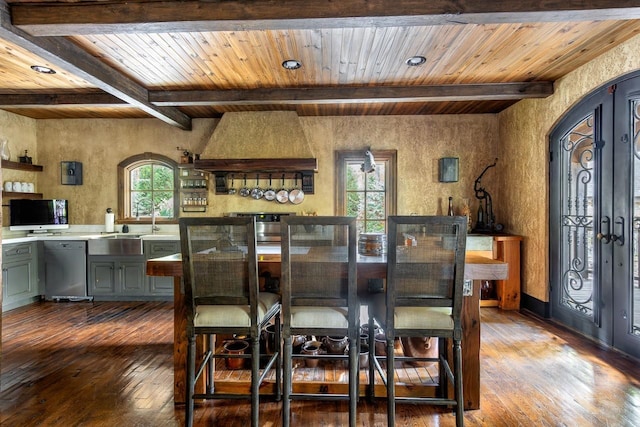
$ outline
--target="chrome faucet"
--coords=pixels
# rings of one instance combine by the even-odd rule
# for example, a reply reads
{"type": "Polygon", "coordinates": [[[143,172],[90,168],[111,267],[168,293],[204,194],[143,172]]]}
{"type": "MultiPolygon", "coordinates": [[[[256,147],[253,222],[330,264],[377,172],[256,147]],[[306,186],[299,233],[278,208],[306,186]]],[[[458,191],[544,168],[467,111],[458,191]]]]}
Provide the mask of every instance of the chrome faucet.
{"type": "Polygon", "coordinates": [[[159,231],[159,227],[157,226],[156,225],[156,212],[155,208],[152,208],[151,219],[152,217],[152,222],[151,233],[153,234],[157,231],[159,231]]]}

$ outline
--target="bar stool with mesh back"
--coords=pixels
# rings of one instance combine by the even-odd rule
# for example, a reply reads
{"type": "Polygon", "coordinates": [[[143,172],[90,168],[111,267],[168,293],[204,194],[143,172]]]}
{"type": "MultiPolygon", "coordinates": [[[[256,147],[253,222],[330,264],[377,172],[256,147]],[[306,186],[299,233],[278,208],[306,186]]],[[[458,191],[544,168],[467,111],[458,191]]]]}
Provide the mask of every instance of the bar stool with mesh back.
{"type": "Polygon", "coordinates": [[[218,399],[251,398],[251,426],[259,426],[259,387],[271,369],[275,368],[275,381],[273,397],[279,400],[281,387],[280,352],[277,347],[273,354],[264,356],[260,352],[260,335],[263,328],[273,320],[276,325],[276,339],[280,340],[280,299],[278,295],[259,291],[255,222],[253,217],[225,218],[180,218],[180,229],[187,318],[187,382],[186,425],[191,427],[193,420],[194,400],[207,399],[218,399]],[[251,370],[251,392],[239,394],[217,393],[214,386],[215,359],[226,358],[250,360],[251,370]],[[227,354],[215,349],[214,334],[232,335],[237,334],[245,335],[250,342],[250,355],[227,354]],[[201,354],[196,354],[196,336],[203,336],[208,345],[201,354]],[[195,384],[206,371],[206,384],[204,393],[195,393],[195,384]],[[260,366],[261,358],[265,364],[261,372],[260,366]],[[196,370],[196,358],[200,359],[196,370]]]}
{"type": "Polygon", "coordinates": [[[348,217],[289,216],[281,218],[282,251],[281,277],[283,340],[283,422],[285,427],[289,426],[291,421],[290,399],[349,399],[349,425],[355,426],[358,394],[359,312],[357,294],[357,257],[356,227],[355,218],[348,217]],[[292,349],[292,335],[339,336],[348,336],[348,355],[329,355],[325,362],[348,359],[348,394],[293,392],[293,360],[304,361],[304,355],[294,355],[292,349]]]}
{"type": "Polygon", "coordinates": [[[384,328],[386,343],[386,357],[378,357],[386,361],[386,374],[379,361],[370,351],[370,374],[372,378],[376,371],[382,376],[386,386],[387,398],[388,425],[395,425],[395,402],[420,402],[429,404],[455,406],[456,426],[462,426],[464,422],[464,404],[462,384],[462,360],[461,345],[462,333],[461,318],[467,223],[465,217],[434,216],[389,216],[388,221],[388,231],[387,278],[385,304],[381,309],[374,309],[369,321],[370,339],[372,341],[374,320],[384,328]],[[397,397],[395,391],[395,364],[399,363],[425,361],[437,362],[439,379],[435,394],[424,397],[397,397]],[[397,337],[438,337],[439,353],[437,358],[394,356],[394,341],[397,337]],[[452,398],[448,387],[452,384],[454,389],[452,398]],[[453,371],[449,362],[452,349],[453,371]]]}

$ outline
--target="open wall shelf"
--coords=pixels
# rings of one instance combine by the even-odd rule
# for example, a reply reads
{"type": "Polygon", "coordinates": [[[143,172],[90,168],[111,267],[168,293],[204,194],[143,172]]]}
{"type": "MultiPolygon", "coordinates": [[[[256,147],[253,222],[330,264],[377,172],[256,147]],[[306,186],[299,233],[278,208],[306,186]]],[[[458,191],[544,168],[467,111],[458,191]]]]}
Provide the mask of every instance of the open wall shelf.
{"type": "Polygon", "coordinates": [[[5,160],[3,159],[1,163],[2,168],[4,168],[25,171],[39,172],[43,171],[43,166],[39,165],[32,164],[26,163],[22,163],[5,160]]]}
{"type": "MultiPolygon", "coordinates": [[[[2,159],[1,162],[1,167],[4,169],[11,169],[28,172],[43,172],[43,166],[26,163],[15,162],[2,159]]],[[[38,193],[16,192],[2,191],[2,206],[9,207],[9,199],[42,199],[44,194],[38,193]]]]}
{"type": "Polygon", "coordinates": [[[198,159],[194,161],[194,168],[209,172],[215,176],[215,194],[228,194],[228,184],[229,176],[233,175],[235,180],[244,179],[245,175],[248,181],[272,179],[275,188],[279,181],[285,179],[298,181],[302,190],[307,194],[314,194],[314,175],[318,168],[316,158],[266,158],[262,159],[198,159]]]}

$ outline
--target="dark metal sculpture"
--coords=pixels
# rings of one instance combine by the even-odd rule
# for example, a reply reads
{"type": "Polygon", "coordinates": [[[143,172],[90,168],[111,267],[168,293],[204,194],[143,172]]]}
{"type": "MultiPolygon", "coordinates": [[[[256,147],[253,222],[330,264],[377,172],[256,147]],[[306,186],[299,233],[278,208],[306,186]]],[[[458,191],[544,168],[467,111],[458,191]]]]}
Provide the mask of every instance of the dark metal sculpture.
{"type": "Polygon", "coordinates": [[[490,231],[494,229],[495,223],[495,219],[492,207],[492,199],[490,193],[481,186],[481,179],[488,170],[489,169],[496,166],[498,159],[496,158],[493,164],[488,165],[482,172],[475,181],[474,185],[475,197],[480,201],[476,225],[473,231],[490,231]],[[482,205],[484,200],[484,206],[482,205]]]}

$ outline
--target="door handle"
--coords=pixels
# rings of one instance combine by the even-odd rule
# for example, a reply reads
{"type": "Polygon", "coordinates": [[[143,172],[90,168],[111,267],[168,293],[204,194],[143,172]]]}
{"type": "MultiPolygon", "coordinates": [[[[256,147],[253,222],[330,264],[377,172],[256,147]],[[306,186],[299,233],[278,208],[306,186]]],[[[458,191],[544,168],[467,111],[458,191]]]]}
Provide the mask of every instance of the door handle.
{"type": "Polygon", "coordinates": [[[625,230],[624,225],[624,219],[622,216],[618,216],[615,221],[615,225],[619,225],[620,227],[620,234],[617,235],[613,234],[611,236],[611,240],[617,243],[618,245],[623,246],[625,241],[625,237],[624,234],[625,230]]]}
{"type": "Polygon", "coordinates": [[[602,242],[602,243],[607,244],[611,242],[612,238],[611,234],[610,233],[610,220],[608,216],[604,216],[601,220],[601,227],[600,232],[597,233],[596,238],[602,242]]]}

